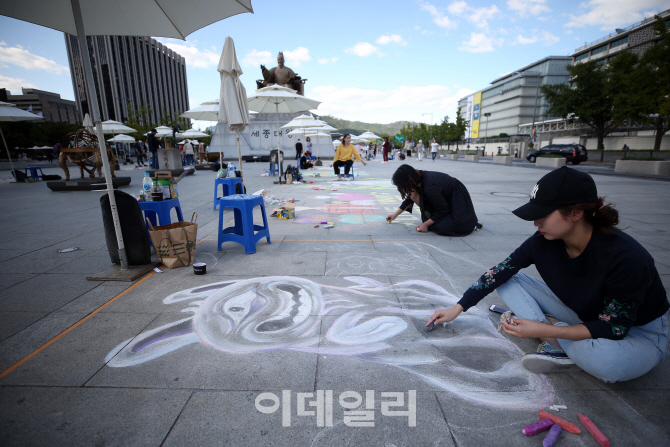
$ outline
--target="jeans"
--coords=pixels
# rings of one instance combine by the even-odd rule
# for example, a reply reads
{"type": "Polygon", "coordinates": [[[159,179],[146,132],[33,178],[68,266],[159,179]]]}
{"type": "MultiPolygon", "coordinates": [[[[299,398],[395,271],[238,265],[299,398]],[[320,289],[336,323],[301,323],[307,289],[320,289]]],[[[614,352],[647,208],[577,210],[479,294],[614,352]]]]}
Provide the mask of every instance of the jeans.
{"type": "Polygon", "coordinates": [[[152,169],[158,169],[158,159],[157,152],[152,152],[152,159],[150,163],[152,169]]]}
{"type": "Polygon", "coordinates": [[[431,152],[432,159],[434,162],[435,158],[436,160],[437,152],[431,152]]]}
{"type": "MultiPolygon", "coordinates": [[[[559,344],[569,357],[586,372],[607,383],[630,380],[642,376],[662,361],[665,357],[670,333],[670,310],[660,317],[645,325],[631,327],[624,338],[620,340],[600,338],[575,341],[558,339],[559,344]]],[[[550,314],[560,321],[554,324],[560,326],[576,325],[582,323],[577,314],[565,305],[543,282],[518,272],[506,283],[496,289],[506,304],[517,317],[548,323],[544,313],[550,314]]]]}

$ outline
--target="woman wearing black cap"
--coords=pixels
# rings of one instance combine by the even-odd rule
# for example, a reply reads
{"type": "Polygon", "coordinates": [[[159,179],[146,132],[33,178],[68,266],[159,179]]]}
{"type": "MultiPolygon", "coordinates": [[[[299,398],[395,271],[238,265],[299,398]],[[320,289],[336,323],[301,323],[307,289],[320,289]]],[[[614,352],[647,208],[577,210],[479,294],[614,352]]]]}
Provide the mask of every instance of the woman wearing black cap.
{"type": "Polygon", "coordinates": [[[426,325],[451,321],[496,289],[514,314],[512,324],[503,323],[503,330],[508,334],[523,338],[540,338],[542,342],[537,353],[524,355],[522,363],[525,368],[538,373],[582,370],[606,382],[626,381],[641,376],[664,359],[670,331],[669,308],[666,293],[651,256],[638,242],[617,228],[618,212],[597,195],[596,185],[589,175],[564,166],[544,176],[532,190],[529,203],[515,210],[514,215],[533,222],[539,230],[502,262],[485,273],[466,292],[454,308],[436,311],[426,325]],[[531,264],[535,265],[544,282],[518,272],[531,264]]]}
{"type": "Polygon", "coordinates": [[[392,177],[392,181],[404,199],[399,209],[395,212],[388,215],[386,219],[389,223],[397,218],[402,212],[407,211],[411,213],[414,205],[419,205],[422,223],[416,227],[416,231],[423,232],[432,231],[440,235],[455,236],[466,236],[473,232],[475,227],[482,228],[478,222],[470,196],[466,188],[459,180],[444,173],[438,172],[416,170],[409,165],[405,164],[399,167],[392,177]]]}

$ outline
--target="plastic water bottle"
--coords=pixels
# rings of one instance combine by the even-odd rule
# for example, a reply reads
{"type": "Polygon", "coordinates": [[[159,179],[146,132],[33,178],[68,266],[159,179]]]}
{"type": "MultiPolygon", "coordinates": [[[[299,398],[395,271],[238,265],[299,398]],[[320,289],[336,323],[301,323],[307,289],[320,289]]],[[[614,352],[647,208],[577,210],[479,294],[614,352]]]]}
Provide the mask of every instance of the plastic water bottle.
{"type": "Polygon", "coordinates": [[[234,178],[236,177],[235,168],[236,170],[234,163],[233,164],[232,162],[228,164],[228,177],[230,178],[234,178]]]}
{"type": "Polygon", "coordinates": [[[145,201],[150,201],[152,200],[151,193],[152,195],[152,190],[153,182],[150,176],[149,172],[145,172],[143,183],[143,188],[145,201]]]}

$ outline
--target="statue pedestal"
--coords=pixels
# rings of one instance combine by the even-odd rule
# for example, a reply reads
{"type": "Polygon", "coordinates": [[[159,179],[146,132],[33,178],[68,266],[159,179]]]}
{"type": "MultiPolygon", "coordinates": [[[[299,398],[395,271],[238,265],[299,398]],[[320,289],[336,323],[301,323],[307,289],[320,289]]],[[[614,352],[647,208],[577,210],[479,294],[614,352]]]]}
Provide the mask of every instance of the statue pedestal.
{"type": "Polygon", "coordinates": [[[159,170],[173,170],[182,169],[182,162],[180,150],[176,149],[159,149],[157,154],[158,160],[159,170]]]}

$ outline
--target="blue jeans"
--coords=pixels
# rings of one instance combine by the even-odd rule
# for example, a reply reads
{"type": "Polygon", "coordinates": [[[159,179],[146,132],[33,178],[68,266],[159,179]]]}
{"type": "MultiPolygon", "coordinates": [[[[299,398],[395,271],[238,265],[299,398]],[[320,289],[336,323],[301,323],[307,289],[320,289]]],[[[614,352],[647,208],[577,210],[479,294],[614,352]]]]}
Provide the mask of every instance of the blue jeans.
{"type": "MultiPolygon", "coordinates": [[[[573,361],[586,372],[607,383],[630,380],[642,376],[662,361],[665,357],[670,333],[670,310],[662,316],[643,326],[632,326],[622,341],[602,338],[576,341],[557,339],[562,348],[573,361]]],[[[506,304],[517,317],[548,323],[545,314],[550,314],[560,321],[554,324],[560,326],[576,325],[582,323],[577,314],[565,305],[543,282],[518,272],[506,283],[496,289],[506,304]]]]}
{"type": "Polygon", "coordinates": [[[153,169],[158,169],[158,159],[157,152],[152,152],[152,159],[150,164],[153,169]]]}
{"type": "Polygon", "coordinates": [[[437,152],[431,152],[432,160],[434,161],[437,155],[437,152]]]}

